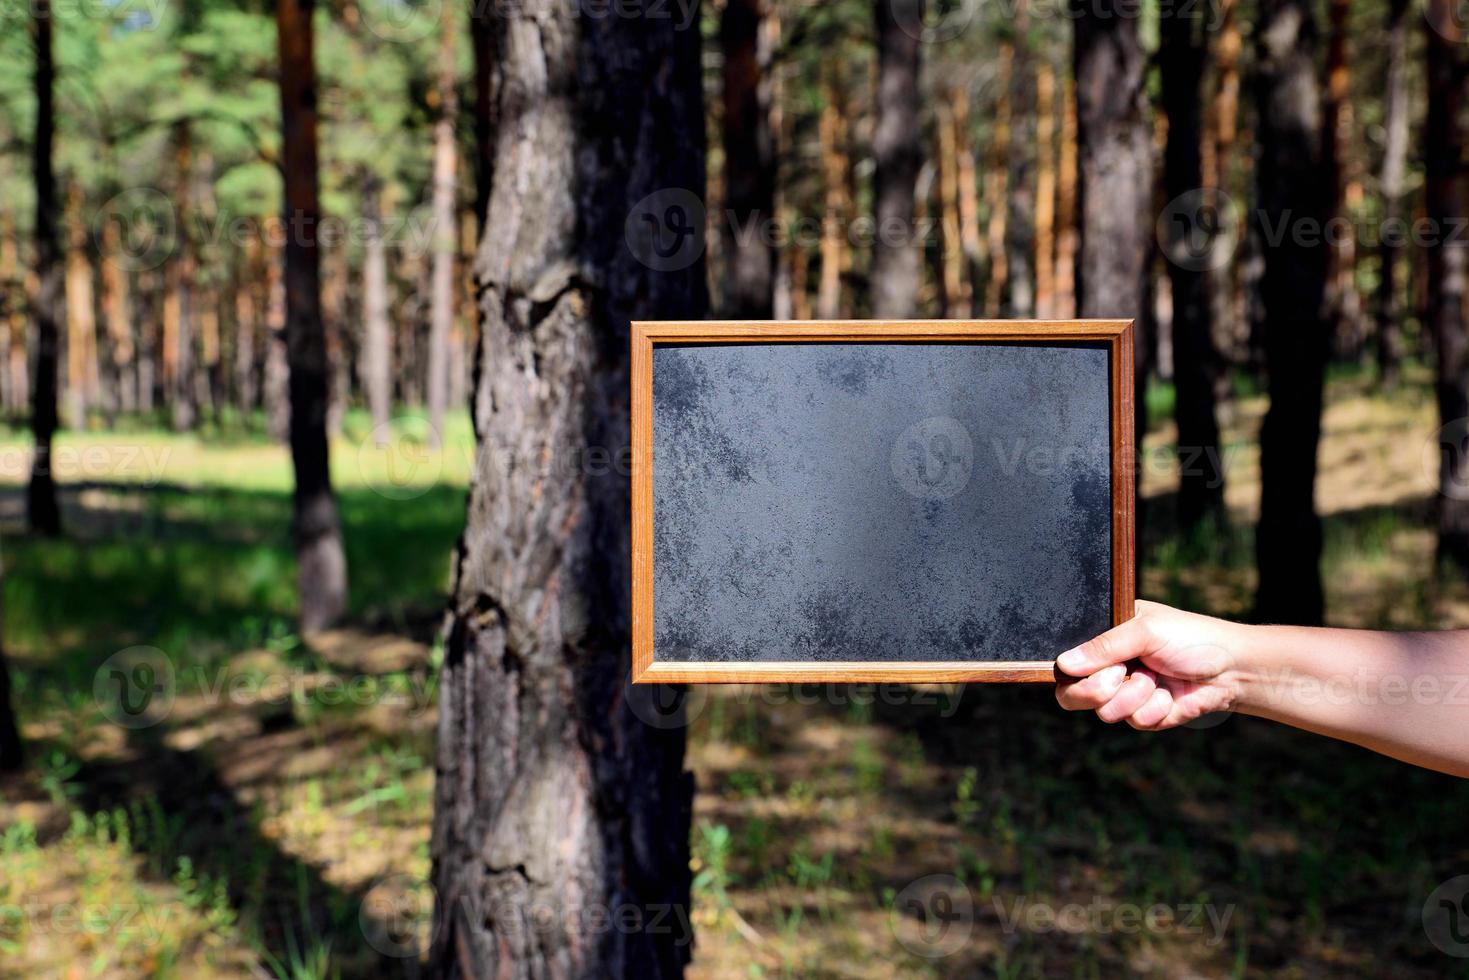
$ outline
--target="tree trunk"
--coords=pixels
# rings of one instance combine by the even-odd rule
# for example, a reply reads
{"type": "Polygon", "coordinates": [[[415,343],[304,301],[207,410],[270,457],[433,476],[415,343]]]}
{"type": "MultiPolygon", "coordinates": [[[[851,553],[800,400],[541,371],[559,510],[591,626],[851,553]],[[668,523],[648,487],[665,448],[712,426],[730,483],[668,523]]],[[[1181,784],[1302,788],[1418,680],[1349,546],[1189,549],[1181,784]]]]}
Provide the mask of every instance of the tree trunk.
{"type": "Polygon", "coordinates": [[[447,9],[443,14],[439,53],[440,70],[437,86],[439,116],[434,129],[432,217],[434,227],[430,303],[430,327],[426,391],[430,426],[428,437],[430,446],[438,447],[441,443],[450,384],[450,350],[454,316],[454,267],[458,238],[456,226],[457,165],[456,120],[458,108],[455,69],[455,19],[447,9]]]}
{"type": "Polygon", "coordinates": [[[1042,58],[1037,63],[1036,86],[1036,193],[1034,209],[1035,261],[1035,312],[1039,318],[1048,319],[1056,316],[1055,293],[1055,243],[1054,238],[1056,183],[1054,156],[1054,124],[1055,78],[1051,65],[1042,58]]]}
{"type": "Polygon", "coordinates": [[[329,397],[329,369],[322,313],[318,232],[320,221],[313,24],[314,0],[276,0],[283,133],[282,148],[286,218],[285,274],[286,342],[289,371],[289,436],[295,479],[293,528],[298,562],[301,626],[304,631],[321,630],[333,624],[346,609],[347,571],[335,499],[331,484],[326,426],[329,397]]]}
{"type": "Polygon", "coordinates": [[[724,315],[739,319],[769,319],[773,311],[773,281],[776,257],[775,240],[766,227],[774,219],[775,161],[768,107],[768,89],[764,82],[761,49],[762,8],[760,0],[727,0],[720,20],[720,45],[723,57],[722,127],[724,156],[725,212],[717,223],[723,228],[726,269],[722,290],[724,315]]]}
{"type": "Polygon", "coordinates": [[[920,42],[914,27],[922,23],[924,0],[879,0],[876,6],[877,82],[872,148],[875,165],[873,180],[875,235],[870,281],[873,316],[882,319],[905,319],[916,315],[923,253],[915,228],[915,185],[922,162],[920,66],[920,42]]]}
{"type": "MultiPolygon", "coordinates": [[[[1391,0],[1388,16],[1388,59],[1385,83],[1384,129],[1385,135],[1380,184],[1383,206],[1383,229],[1392,229],[1403,220],[1403,195],[1409,137],[1409,118],[1407,72],[1407,0],[1391,0]]],[[[1401,288],[1398,278],[1399,259],[1402,246],[1400,235],[1382,234],[1380,244],[1380,271],[1376,303],[1377,325],[1377,359],[1380,381],[1387,386],[1395,385],[1402,356],[1401,323],[1402,319],[1401,288]]]]}
{"type": "Polygon", "coordinates": [[[986,278],[985,315],[996,317],[1001,316],[1008,278],[1007,256],[1005,246],[1008,211],[1007,192],[1011,110],[1011,93],[1010,78],[1013,60],[1013,49],[1009,42],[1001,42],[996,80],[997,98],[994,114],[988,169],[985,179],[985,195],[987,215],[986,248],[988,263],[986,278]]]}
{"type": "MultiPolygon", "coordinates": [[[[1227,202],[1237,133],[1240,93],[1240,64],[1243,48],[1238,12],[1239,0],[1222,0],[1220,25],[1214,51],[1215,73],[1214,97],[1210,101],[1208,129],[1203,158],[1203,187],[1215,192],[1221,201],[1227,202]]],[[[1242,364],[1248,362],[1249,326],[1239,309],[1237,282],[1237,262],[1228,261],[1212,269],[1209,276],[1214,344],[1216,351],[1225,351],[1230,363],[1242,364]]],[[[1221,371],[1215,393],[1223,398],[1228,379],[1221,371]]]]}
{"type": "Polygon", "coordinates": [[[933,123],[936,140],[934,159],[938,171],[936,183],[941,234],[941,264],[937,278],[940,288],[940,308],[944,317],[965,318],[970,317],[970,301],[966,293],[960,227],[961,223],[959,201],[958,148],[960,141],[949,100],[941,100],[936,107],[933,123]]]}
{"type": "Polygon", "coordinates": [[[196,267],[191,232],[194,225],[193,199],[192,135],[188,121],[177,123],[175,134],[176,186],[174,198],[178,210],[177,231],[177,252],[169,266],[173,278],[167,303],[173,304],[165,320],[165,373],[170,385],[172,404],[172,423],[175,431],[189,431],[197,425],[197,411],[193,333],[196,267]]]}
{"type": "Polygon", "coordinates": [[[698,194],[704,183],[699,34],[664,19],[584,18],[567,5],[533,0],[492,19],[499,119],[516,122],[495,132],[495,182],[477,262],[482,332],[473,415],[479,443],[467,525],[458,552],[441,682],[433,856],[437,908],[430,970],[440,977],[679,977],[688,958],[690,776],[683,770],[684,728],[651,723],[656,688],[629,685],[629,481],[619,467],[572,465],[597,449],[618,460],[628,444],[629,319],[700,318],[707,307],[699,223],[686,212],[677,225],[666,216],[684,203],[675,188],[698,194]],[[661,229],[655,241],[629,242],[627,228],[647,230],[644,217],[661,229]]]}
{"type": "Polygon", "coordinates": [[[67,418],[69,427],[78,431],[85,431],[89,409],[95,406],[96,384],[96,323],[92,265],[87,254],[88,235],[83,221],[83,200],[80,185],[73,181],[68,191],[66,214],[68,242],[65,264],[64,290],[66,298],[67,324],[67,418]]]}
{"type": "MultiPolygon", "coordinates": [[[[817,314],[820,319],[836,319],[842,315],[842,273],[845,262],[847,235],[846,221],[850,203],[847,192],[848,157],[846,143],[848,134],[844,108],[841,104],[841,87],[829,78],[824,91],[825,100],[819,123],[825,210],[823,216],[821,242],[821,270],[818,288],[817,314]]],[[[911,211],[910,224],[901,234],[911,238],[911,211]]]]}
{"type": "Polygon", "coordinates": [[[55,72],[53,58],[53,17],[49,0],[35,0],[31,22],[36,54],[34,80],[36,103],[33,173],[35,192],[35,255],[37,286],[34,304],[36,350],[31,419],[34,453],[27,493],[27,516],[30,529],[38,534],[55,535],[60,534],[60,516],[51,460],[52,440],[58,425],[57,388],[59,329],[64,319],[63,268],[56,225],[56,185],[52,163],[52,149],[55,121],[53,95],[55,72]]]}
{"type": "Polygon", "coordinates": [[[1257,200],[1264,264],[1259,286],[1270,405],[1261,432],[1261,512],[1257,532],[1258,589],[1255,614],[1263,621],[1315,624],[1322,622],[1324,607],[1320,570],[1321,525],[1313,503],[1324,379],[1330,332],[1323,305],[1329,255],[1323,239],[1300,233],[1308,221],[1325,222],[1331,191],[1321,174],[1322,116],[1315,64],[1317,32],[1309,0],[1264,0],[1257,30],[1258,137],[1257,200]]]}
{"type": "Polygon", "coordinates": [[[1466,331],[1465,304],[1469,273],[1469,249],[1459,228],[1469,202],[1465,193],[1463,111],[1464,62],[1462,28],[1450,0],[1429,0],[1426,63],[1428,98],[1425,132],[1425,213],[1434,230],[1426,250],[1428,282],[1428,327],[1437,347],[1436,389],[1440,426],[1440,481],[1438,498],[1438,561],[1452,563],[1461,571],[1469,571],[1469,450],[1469,431],[1465,431],[1469,410],[1469,335],[1466,331]]]}
{"type": "Polygon", "coordinates": [[[102,223],[101,247],[102,251],[102,308],[105,321],[105,330],[109,340],[110,385],[114,395],[110,409],[114,414],[133,414],[137,407],[134,333],[127,264],[123,253],[118,221],[109,220],[102,223]]]}
{"type": "Polygon", "coordinates": [[[493,40],[490,28],[492,5],[477,3],[471,5],[469,18],[473,59],[475,102],[474,108],[475,164],[475,235],[483,234],[493,177],[493,138],[494,116],[493,87],[494,73],[490,51],[493,40]]]}
{"type": "MultiPolygon", "coordinates": [[[[1212,338],[1212,324],[1207,263],[1198,263],[1188,240],[1194,229],[1170,222],[1164,247],[1172,299],[1173,374],[1180,475],[1178,510],[1180,527],[1195,530],[1208,515],[1223,512],[1223,483],[1215,402],[1216,358],[1212,338]]],[[[1202,218],[1193,212],[1205,203],[1197,194],[1203,183],[1201,159],[1201,120],[1202,80],[1207,61],[1207,27],[1201,16],[1190,16],[1180,9],[1162,20],[1160,59],[1162,103],[1168,121],[1164,168],[1164,196],[1168,202],[1194,202],[1179,218],[1202,218]]]]}
{"type": "Polygon", "coordinates": [[[1146,389],[1152,352],[1147,268],[1155,237],[1153,231],[1152,129],[1144,109],[1147,60],[1138,35],[1140,0],[1073,0],[1075,39],[1073,52],[1077,116],[1077,163],[1078,255],[1075,274],[1078,312],[1081,317],[1131,317],[1137,320],[1134,407],[1138,461],[1146,429],[1146,389]]]}
{"type": "Polygon", "coordinates": [[[1010,79],[1008,186],[1007,202],[1009,213],[1006,224],[1005,246],[1008,293],[1005,314],[1017,318],[1029,318],[1035,315],[1035,231],[1034,227],[1036,191],[1034,184],[1037,129],[1035,115],[1035,82],[1028,36],[1029,26],[1027,0],[1017,0],[1014,12],[1014,37],[1010,79]]]}
{"type": "Polygon", "coordinates": [[[1076,311],[1075,272],[1078,232],[1076,220],[1077,158],[1076,136],[1077,128],[1075,89],[1074,80],[1068,77],[1063,82],[1060,116],[1061,123],[1058,155],[1055,224],[1055,317],[1072,318],[1076,311]]]}
{"type": "MultiPolygon", "coordinates": [[[[22,768],[24,761],[24,749],[15,712],[10,669],[2,647],[0,647],[0,771],[13,772],[22,768]]],[[[0,562],[0,625],[4,622],[3,607],[4,565],[0,562]]]]}
{"type": "Polygon", "coordinates": [[[391,406],[391,366],[389,309],[386,252],[381,232],[381,188],[377,178],[369,173],[364,183],[363,196],[364,235],[363,282],[363,302],[364,324],[362,347],[361,379],[374,427],[374,434],[378,447],[387,445],[391,406]]]}

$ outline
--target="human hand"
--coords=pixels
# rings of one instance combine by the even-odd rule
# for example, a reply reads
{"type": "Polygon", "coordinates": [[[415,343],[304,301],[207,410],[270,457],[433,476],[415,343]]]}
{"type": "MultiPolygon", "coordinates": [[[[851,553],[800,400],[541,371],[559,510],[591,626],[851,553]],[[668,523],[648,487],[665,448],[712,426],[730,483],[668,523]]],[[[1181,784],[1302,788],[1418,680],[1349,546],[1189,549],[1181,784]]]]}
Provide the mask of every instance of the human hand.
{"type": "Polygon", "coordinates": [[[1243,627],[1210,617],[1182,611],[1157,603],[1139,600],[1134,618],[1063,654],[1056,660],[1059,670],[1070,677],[1057,683],[1056,700],[1068,710],[1093,710],[1107,724],[1125,720],[1139,730],[1160,730],[1175,727],[1210,713],[1229,710],[1241,695],[1236,669],[1243,627]]]}

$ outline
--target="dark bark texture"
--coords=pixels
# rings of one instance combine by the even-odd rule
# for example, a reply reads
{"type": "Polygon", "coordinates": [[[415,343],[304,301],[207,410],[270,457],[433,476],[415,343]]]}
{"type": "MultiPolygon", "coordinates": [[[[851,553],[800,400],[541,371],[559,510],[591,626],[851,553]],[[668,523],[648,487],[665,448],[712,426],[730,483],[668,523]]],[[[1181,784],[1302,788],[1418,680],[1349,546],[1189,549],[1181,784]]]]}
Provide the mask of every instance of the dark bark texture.
{"type": "MultiPolygon", "coordinates": [[[[1223,513],[1223,479],[1215,401],[1217,359],[1213,344],[1212,308],[1208,272],[1189,260],[1192,254],[1169,241],[1164,249],[1172,295],[1172,329],[1177,436],[1180,464],[1178,511],[1180,525],[1187,530],[1199,526],[1207,515],[1223,513]]],[[[1202,81],[1207,62],[1207,36],[1202,7],[1192,13],[1181,7],[1162,19],[1160,57],[1162,103],[1168,122],[1164,162],[1164,198],[1170,203],[1191,194],[1200,195],[1203,181],[1201,157],[1202,81]]],[[[1183,237],[1190,230],[1176,224],[1166,228],[1169,235],[1183,237]]]]}
{"type": "Polygon", "coordinates": [[[346,609],[347,571],[335,499],[329,473],[327,418],[329,406],[329,371],[325,327],[322,316],[318,227],[320,223],[317,118],[314,65],[313,0],[277,0],[277,13],[283,133],[282,151],[286,233],[284,281],[286,355],[289,368],[289,438],[295,476],[293,528],[298,562],[301,626],[307,631],[330,627],[346,609]]]}
{"type": "MultiPolygon", "coordinates": [[[[0,648],[0,771],[17,771],[24,765],[24,749],[13,707],[12,685],[9,665],[2,648],[0,648]]],[[[3,566],[0,566],[0,624],[4,623],[3,608],[3,595],[4,573],[3,566]]]]}
{"type": "Polygon", "coordinates": [[[1469,335],[1466,331],[1465,302],[1469,279],[1469,245],[1456,230],[1466,212],[1463,115],[1465,68],[1462,39],[1450,0],[1429,0],[1426,62],[1428,102],[1425,126],[1425,212],[1435,231],[1426,250],[1428,289],[1428,325],[1437,351],[1436,390],[1440,424],[1440,490],[1438,498],[1438,558],[1469,572],[1469,335]]]}
{"type": "Polygon", "coordinates": [[[34,311],[36,326],[31,422],[35,450],[27,492],[27,516],[30,529],[38,534],[59,535],[61,523],[51,457],[53,436],[58,426],[57,384],[59,332],[64,319],[63,270],[56,221],[56,184],[52,159],[55,120],[54,99],[53,21],[49,0],[35,0],[31,22],[35,51],[34,83],[36,99],[35,137],[33,144],[33,176],[35,188],[35,256],[37,283],[34,311]]]}
{"type": "MultiPolygon", "coordinates": [[[[1079,317],[1127,317],[1136,319],[1134,418],[1138,462],[1146,429],[1146,389],[1154,348],[1146,270],[1154,247],[1151,129],[1146,112],[1145,83],[1148,63],[1138,35],[1140,0],[1073,0],[1074,40],[1073,50],[1077,125],[1077,206],[1079,239],[1075,265],[1075,287],[1079,317]]],[[[1138,494],[1140,524],[1142,499],[1138,494]]]]}
{"type": "Polygon", "coordinates": [[[875,4],[878,65],[874,132],[872,141],[875,169],[873,178],[875,241],[870,282],[874,317],[898,319],[915,316],[921,277],[922,243],[917,240],[915,221],[915,185],[922,162],[921,111],[919,81],[921,43],[917,33],[923,17],[924,0],[880,0],[875,4]]]}
{"type": "Polygon", "coordinates": [[[1330,206],[1331,184],[1321,178],[1322,110],[1316,63],[1317,31],[1311,4],[1305,0],[1264,0],[1257,29],[1257,111],[1258,115],[1257,220],[1264,261],[1259,290],[1270,405],[1261,432],[1262,497],[1257,534],[1258,589],[1255,614],[1263,621],[1315,624],[1322,621],[1324,604],[1320,572],[1321,524],[1313,504],[1325,367],[1330,341],[1330,323],[1323,306],[1329,255],[1324,236],[1318,234],[1330,206]]]}
{"type": "Polygon", "coordinates": [[[489,23],[495,84],[493,185],[476,263],[481,330],[472,413],[479,445],[465,531],[457,552],[440,697],[432,855],[437,902],[430,970],[440,977],[678,977],[690,956],[688,837],[693,779],[684,769],[684,729],[652,724],[659,689],[627,685],[630,667],[629,322],[639,318],[703,317],[707,308],[700,221],[689,210],[705,188],[699,34],[666,18],[589,18],[554,0],[499,7],[489,23]],[[648,222],[692,234],[674,259],[640,262],[630,245],[648,222]]]}
{"type": "Polygon", "coordinates": [[[721,18],[720,41],[723,58],[723,147],[725,158],[725,212],[718,224],[723,230],[727,270],[722,289],[722,303],[725,315],[736,319],[769,319],[772,315],[776,250],[767,226],[774,220],[775,167],[774,148],[760,60],[760,32],[762,15],[760,0],[728,0],[721,18]]]}
{"type": "MultiPolygon", "coordinates": [[[[1407,0],[1391,0],[1388,15],[1388,55],[1384,117],[1384,146],[1379,188],[1383,199],[1384,228],[1392,227],[1402,219],[1404,185],[1409,138],[1409,117],[1407,71],[1407,0]]],[[[1377,333],[1377,359],[1381,381],[1390,386],[1396,383],[1402,354],[1402,306],[1398,273],[1401,242],[1394,236],[1385,235],[1380,245],[1381,268],[1376,301],[1377,333]]]]}

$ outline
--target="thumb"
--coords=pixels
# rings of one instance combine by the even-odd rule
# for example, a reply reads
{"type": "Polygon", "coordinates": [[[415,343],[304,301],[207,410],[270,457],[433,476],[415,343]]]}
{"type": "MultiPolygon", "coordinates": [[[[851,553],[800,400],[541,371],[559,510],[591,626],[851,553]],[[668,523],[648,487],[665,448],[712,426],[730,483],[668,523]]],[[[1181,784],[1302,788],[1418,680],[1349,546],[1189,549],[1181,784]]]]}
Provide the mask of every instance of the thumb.
{"type": "Polygon", "coordinates": [[[1076,677],[1088,676],[1104,667],[1141,657],[1150,652],[1152,637],[1144,619],[1135,617],[1060,655],[1056,662],[1057,667],[1066,674],[1076,677]]]}

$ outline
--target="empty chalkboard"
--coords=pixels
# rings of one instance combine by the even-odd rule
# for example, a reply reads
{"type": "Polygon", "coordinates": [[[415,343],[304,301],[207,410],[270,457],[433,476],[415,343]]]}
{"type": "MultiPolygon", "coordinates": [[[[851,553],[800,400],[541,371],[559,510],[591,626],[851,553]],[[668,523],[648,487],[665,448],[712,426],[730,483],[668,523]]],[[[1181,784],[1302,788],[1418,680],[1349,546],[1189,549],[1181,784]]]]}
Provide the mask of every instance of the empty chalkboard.
{"type": "Polygon", "coordinates": [[[645,681],[858,680],[1051,680],[1055,655],[1132,615],[1131,327],[1127,321],[943,323],[639,323],[633,330],[634,680],[645,681]]]}

